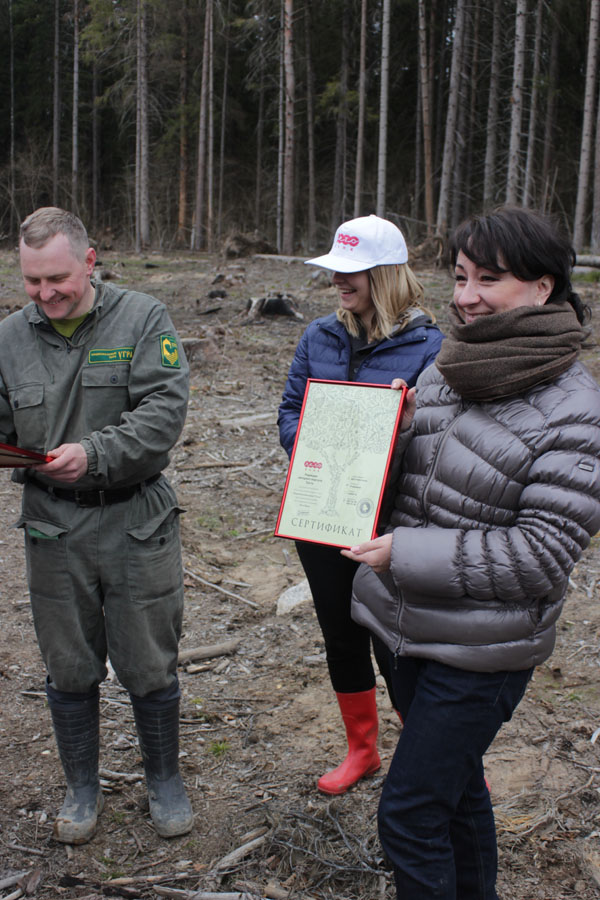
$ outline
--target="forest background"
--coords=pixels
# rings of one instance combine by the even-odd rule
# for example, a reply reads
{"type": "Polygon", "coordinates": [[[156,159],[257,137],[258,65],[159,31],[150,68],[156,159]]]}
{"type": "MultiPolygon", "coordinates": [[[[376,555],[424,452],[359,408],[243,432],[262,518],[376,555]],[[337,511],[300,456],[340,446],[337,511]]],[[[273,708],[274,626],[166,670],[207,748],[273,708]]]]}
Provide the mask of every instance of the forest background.
{"type": "Polygon", "coordinates": [[[37,206],[55,204],[78,211],[99,243],[134,248],[218,250],[229,233],[256,231],[282,254],[309,253],[326,245],[334,228],[345,219],[374,212],[397,221],[413,245],[429,239],[441,248],[449,229],[467,214],[503,201],[534,206],[558,214],[571,233],[578,252],[600,253],[600,106],[598,99],[600,0],[279,0],[0,0],[0,237],[14,242],[20,221],[37,206]]]}

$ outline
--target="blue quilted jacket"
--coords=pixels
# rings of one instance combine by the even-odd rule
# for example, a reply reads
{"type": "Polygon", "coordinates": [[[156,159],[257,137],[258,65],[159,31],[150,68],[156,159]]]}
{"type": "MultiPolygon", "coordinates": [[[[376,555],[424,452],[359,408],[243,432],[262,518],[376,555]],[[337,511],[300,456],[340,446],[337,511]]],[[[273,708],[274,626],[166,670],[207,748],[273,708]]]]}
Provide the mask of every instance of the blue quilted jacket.
{"type": "MultiPolygon", "coordinates": [[[[333,313],[325,317],[314,320],[308,327],[301,338],[292,361],[279,410],[278,422],[281,443],[289,456],[292,452],[307,381],[308,378],[341,381],[348,381],[351,356],[350,338],[345,328],[333,313]]],[[[444,336],[426,315],[416,318],[402,331],[375,345],[365,357],[356,373],[354,381],[372,384],[390,384],[395,377],[403,378],[410,388],[414,385],[420,373],[433,362],[439,351],[444,336]]]]}

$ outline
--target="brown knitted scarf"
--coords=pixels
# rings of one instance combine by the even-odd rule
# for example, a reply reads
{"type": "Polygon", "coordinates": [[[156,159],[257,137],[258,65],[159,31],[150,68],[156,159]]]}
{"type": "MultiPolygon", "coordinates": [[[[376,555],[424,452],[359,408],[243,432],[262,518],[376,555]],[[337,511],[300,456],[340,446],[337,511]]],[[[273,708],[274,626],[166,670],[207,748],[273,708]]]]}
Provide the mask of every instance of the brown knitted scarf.
{"type": "Polygon", "coordinates": [[[568,369],[577,357],[586,332],[579,323],[573,308],[567,301],[549,303],[541,307],[522,306],[514,309],[481,317],[469,324],[463,324],[453,303],[449,308],[450,333],[444,340],[436,361],[436,365],[450,386],[467,400],[488,401],[520,393],[538,384],[549,382],[568,369]]]}

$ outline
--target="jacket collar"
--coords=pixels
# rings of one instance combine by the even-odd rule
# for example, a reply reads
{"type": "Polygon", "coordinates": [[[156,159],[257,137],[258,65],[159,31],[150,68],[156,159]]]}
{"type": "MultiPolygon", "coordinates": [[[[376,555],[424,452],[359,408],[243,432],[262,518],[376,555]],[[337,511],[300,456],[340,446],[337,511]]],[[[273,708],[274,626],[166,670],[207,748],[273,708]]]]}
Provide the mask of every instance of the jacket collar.
{"type": "MultiPolygon", "coordinates": [[[[90,320],[101,313],[103,306],[110,310],[120,298],[125,291],[112,285],[102,283],[98,283],[92,280],[92,284],[95,288],[95,294],[94,303],[89,313],[90,320]]],[[[47,316],[41,311],[36,303],[32,301],[25,306],[22,311],[29,323],[33,325],[45,325],[51,327],[51,323],[47,316]]]]}
{"type": "MultiPolygon", "coordinates": [[[[378,342],[373,346],[379,347],[402,343],[412,340],[411,332],[421,327],[429,327],[434,325],[430,317],[424,313],[412,318],[408,324],[399,332],[394,333],[389,337],[378,342]]],[[[324,330],[336,336],[345,343],[349,344],[350,340],[350,336],[345,328],[337,318],[335,312],[319,320],[318,325],[324,330]]]]}

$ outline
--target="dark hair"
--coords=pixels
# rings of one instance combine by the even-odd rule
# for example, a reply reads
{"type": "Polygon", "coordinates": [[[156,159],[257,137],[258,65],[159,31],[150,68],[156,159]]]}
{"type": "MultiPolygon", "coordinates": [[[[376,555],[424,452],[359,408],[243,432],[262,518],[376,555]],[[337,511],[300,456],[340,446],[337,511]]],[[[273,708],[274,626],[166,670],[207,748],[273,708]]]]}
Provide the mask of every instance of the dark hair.
{"type": "Polygon", "coordinates": [[[554,286],[547,302],[567,300],[573,307],[580,324],[590,317],[590,310],[573,290],[571,283],[571,272],[576,259],[575,252],[570,242],[561,232],[553,220],[537,211],[518,207],[504,206],[482,215],[472,216],[457,227],[451,239],[450,250],[452,265],[456,264],[457,255],[461,250],[475,265],[497,272],[508,271],[521,281],[533,281],[545,275],[553,275],[554,286]]]}

